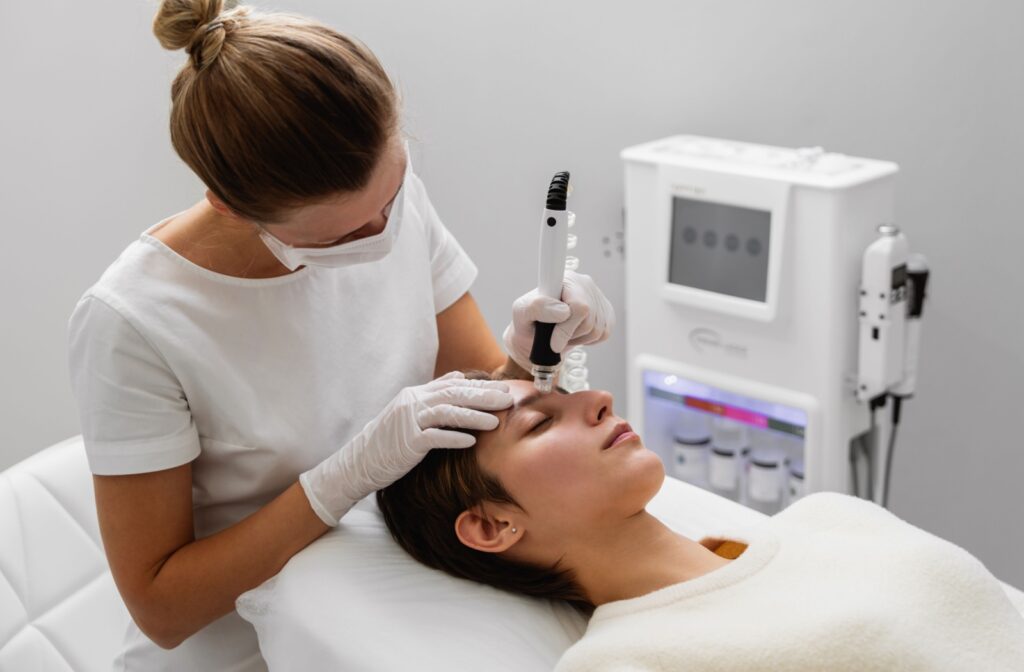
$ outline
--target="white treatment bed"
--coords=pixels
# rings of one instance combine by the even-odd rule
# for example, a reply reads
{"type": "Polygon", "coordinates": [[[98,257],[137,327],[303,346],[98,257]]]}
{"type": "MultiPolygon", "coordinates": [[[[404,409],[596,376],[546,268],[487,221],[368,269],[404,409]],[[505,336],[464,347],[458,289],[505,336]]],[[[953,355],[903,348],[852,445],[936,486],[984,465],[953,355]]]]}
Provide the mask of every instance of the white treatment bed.
{"type": "MultiPolygon", "coordinates": [[[[361,505],[338,527],[302,551],[274,578],[239,598],[239,611],[254,624],[271,670],[453,670],[474,669],[530,671],[550,670],[562,651],[583,631],[583,620],[566,606],[510,595],[418,566],[393,543],[374,508],[361,505]]],[[[108,671],[130,618],[116,591],[102,551],[93,500],[92,483],[80,438],[76,437],[52,446],[0,473],[0,671],[73,672],[108,671]]],[[[758,522],[763,515],[670,478],[650,509],[680,532],[696,539],[758,522]]],[[[1024,615],[1024,593],[1004,586],[1017,607],[1024,615]]]]}

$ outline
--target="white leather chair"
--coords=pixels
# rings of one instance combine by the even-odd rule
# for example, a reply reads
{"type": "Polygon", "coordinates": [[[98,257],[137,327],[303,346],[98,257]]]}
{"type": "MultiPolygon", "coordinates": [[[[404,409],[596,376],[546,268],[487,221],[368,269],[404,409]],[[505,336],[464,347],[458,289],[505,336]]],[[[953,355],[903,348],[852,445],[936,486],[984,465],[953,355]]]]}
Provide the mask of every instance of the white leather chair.
{"type": "Polygon", "coordinates": [[[56,444],[0,473],[0,672],[109,672],[130,618],[114,585],[102,548],[94,504],[92,481],[80,436],[56,444]]]}

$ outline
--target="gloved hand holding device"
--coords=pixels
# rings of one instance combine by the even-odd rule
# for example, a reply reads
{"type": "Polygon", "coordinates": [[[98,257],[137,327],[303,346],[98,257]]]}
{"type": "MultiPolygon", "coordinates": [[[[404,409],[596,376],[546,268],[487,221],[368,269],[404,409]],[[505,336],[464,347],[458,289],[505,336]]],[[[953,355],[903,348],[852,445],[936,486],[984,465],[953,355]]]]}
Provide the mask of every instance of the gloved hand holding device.
{"type": "Polygon", "coordinates": [[[343,515],[361,499],[403,477],[433,448],[467,448],[475,444],[475,437],[458,429],[487,431],[496,428],[499,419],[490,412],[510,407],[514,401],[505,382],[484,380],[469,380],[460,372],[452,372],[426,384],[402,389],[395,398],[346,445],[312,469],[301,474],[299,481],[313,509],[326,524],[334,527],[343,515]]]}
{"type": "Polygon", "coordinates": [[[565,271],[560,301],[542,295],[535,289],[517,299],[513,304],[513,319],[504,332],[503,341],[507,352],[514,362],[527,371],[531,370],[530,353],[534,336],[535,322],[557,323],[551,338],[551,349],[558,354],[571,347],[599,343],[607,339],[615,323],[614,308],[590,276],[570,271],[565,271]]]}

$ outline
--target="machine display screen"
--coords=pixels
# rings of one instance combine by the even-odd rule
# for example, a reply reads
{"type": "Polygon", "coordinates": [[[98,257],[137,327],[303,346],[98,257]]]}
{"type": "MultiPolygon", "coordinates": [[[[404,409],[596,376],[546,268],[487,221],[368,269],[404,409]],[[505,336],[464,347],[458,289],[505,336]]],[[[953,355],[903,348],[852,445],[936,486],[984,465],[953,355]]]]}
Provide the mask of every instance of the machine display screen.
{"type": "Polygon", "coordinates": [[[669,273],[669,282],[675,284],[761,302],[766,300],[768,276],[768,256],[771,231],[771,213],[767,211],[673,196],[669,273]]]}

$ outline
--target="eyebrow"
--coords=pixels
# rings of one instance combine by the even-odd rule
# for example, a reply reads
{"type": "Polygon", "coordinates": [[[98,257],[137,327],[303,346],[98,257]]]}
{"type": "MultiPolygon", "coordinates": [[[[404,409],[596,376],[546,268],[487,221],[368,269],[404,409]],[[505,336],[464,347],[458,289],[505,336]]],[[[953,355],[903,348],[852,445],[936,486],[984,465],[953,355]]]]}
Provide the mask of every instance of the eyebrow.
{"type": "MultiPolygon", "coordinates": [[[[528,407],[550,393],[545,393],[536,391],[522,398],[514,404],[505,417],[504,427],[510,425],[514,417],[519,410],[524,407],[528,407]]],[[[557,387],[555,389],[558,393],[565,394],[570,394],[565,388],[557,387]]]]}

